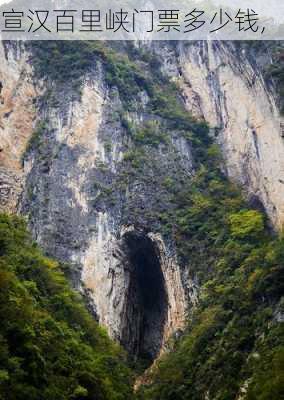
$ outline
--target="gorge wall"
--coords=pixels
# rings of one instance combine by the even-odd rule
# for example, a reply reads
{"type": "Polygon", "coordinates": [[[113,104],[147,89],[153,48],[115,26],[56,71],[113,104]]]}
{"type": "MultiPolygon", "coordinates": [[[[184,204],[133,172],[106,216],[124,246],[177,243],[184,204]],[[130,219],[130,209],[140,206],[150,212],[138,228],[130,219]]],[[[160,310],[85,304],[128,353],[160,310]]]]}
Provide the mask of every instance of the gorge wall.
{"type": "Polygon", "coordinates": [[[27,55],[20,46],[11,46],[9,50],[1,43],[0,50],[1,63],[0,74],[0,166],[1,185],[0,200],[1,209],[6,211],[16,212],[19,196],[22,190],[23,178],[24,175],[21,163],[21,156],[25,149],[34,127],[34,123],[36,116],[36,110],[34,104],[34,100],[36,96],[36,89],[32,79],[32,70],[30,66],[27,62],[27,55]]]}
{"type": "MultiPolygon", "coordinates": [[[[238,51],[232,42],[201,42],[197,44],[182,43],[174,51],[167,47],[156,50],[162,54],[165,61],[165,72],[177,80],[183,91],[186,107],[192,114],[199,118],[205,118],[212,129],[212,133],[221,147],[225,163],[226,172],[230,178],[242,186],[254,205],[259,200],[272,222],[278,229],[282,229],[284,218],[284,206],[283,202],[284,192],[284,143],[283,120],[277,105],[277,97],[274,88],[268,85],[264,78],[262,66],[257,64],[257,59],[251,60],[245,49],[238,51]]],[[[271,61],[267,55],[267,65],[271,61]]]]}
{"type": "MultiPolygon", "coordinates": [[[[181,187],[195,175],[195,164],[190,143],[181,135],[178,128],[166,130],[163,117],[155,115],[149,111],[150,98],[142,89],[136,93],[132,108],[127,108],[119,90],[109,86],[103,62],[99,59],[83,77],[82,89],[80,94],[66,82],[58,85],[51,81],[40,79],[34,75],[31,54],[22,47],[9,44],[1,47],[0,80],[1,84],[0,169],[1,210],[12,212],[16,210],[26,216],[35,239],[50,256],[71,264],[71,278],[74,286],[86,294],[93,314],[108,330],[111,336],[118,340],[134,355],[152,361],[166,345],[168,339],[183,329],[186,313],[197,302],[198,282],[188,265],[181,264],[177,255],[175,234],[168,232],[163,220],[164,213],[172,208],[173,200],[167,188],[173,181],[181,187]],[[158,144],[153,139],[153,135],[158,138],[158,144]]],[[[242,185],[252,201],[262,204],[275,227],[281,228],[284,217],[284,141],[280,127],[280,117],[273,92],[268,89],[259,70],[252,66],[244,53],[241,60],[231,45],[203,42],[195,44],[180,44],[177,49],[164,44],[151,46],[151,51],[162,59],[162,71],[180,86],[186,109],[198,118],[207,120],[223,152],[226,172],[233,179],[242,185]]]]}

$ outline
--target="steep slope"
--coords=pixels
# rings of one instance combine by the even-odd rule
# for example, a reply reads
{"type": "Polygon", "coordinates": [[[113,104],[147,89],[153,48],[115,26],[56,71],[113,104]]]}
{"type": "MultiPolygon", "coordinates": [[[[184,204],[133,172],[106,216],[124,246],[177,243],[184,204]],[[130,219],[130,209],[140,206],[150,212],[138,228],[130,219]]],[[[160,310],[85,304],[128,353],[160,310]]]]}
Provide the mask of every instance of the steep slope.
{"type": "Polygon", "coordinates": [[[0,51],[1,64],[0,73],[0,194],[0,206],[2,211],[16,212],[18,203],[19,196],[22,190],[23,178],[23,173],[21,163],[21,156],[25,150],[29,138],[34,128],[34,120],[36,117],[36,109],[34,103],[36,96],[36,92],[32,77],[32,70],[27,61],[27,54],[22,46],[11,44],[8,49],[1,42],[0,51]]]}
{"type": "MultiPolygon", "coordinates": [[[[24,177],[24,191],[18,191],[18,211],[27,216],[33,236],[48,254],[71,265],[71,279],[74,286],[85,294],[95,318],[108,329],[109,334],[120,341],[132,356],[146,367],[172,344],[170,339],[179,338],[183,330],[188,329],[184,340],[178,341],[176,357],[171,354],[165,361],[165,375],[159,365],[155,383],[140,394],[148,398],[236,399],[251,382],[251,391],[260,379],[259,366],[249,360],[267,360],[268,370],[277,349],[283,344],[281,295],[283,288],[283,242],[272,238],[268,228],[269,222],[279,229],[282,222],[281,182],[283,146],[278,124],[280,119],[275,100],[266,87],[260,71],[253,69],[247,57],[239,61],[237,51],[229,44],[150,44],[136,47],[131,43],[96,43],[49,42],[31,44],[19,54],[11,44],[6,45],[7,62],[24,65],[27,58],[33,69],[32,88],[37,95],[34,103],[36,111],[29,140],[22,138],[22,146],[27,145],[21,156],[23,168],[16,173],[24,177]],[[238,189],[228,181],[227,174],[246,186],[250,204],[242,199],[238,189]],[[236,86],[248,110],[235,102],[236,86]],[[278,171],[270,171],[271,153],[277,161],[278,171]],[[269,220],[261,211],[251,210],[251,205],[266,210],[269,220]],[[223,158],[215,139],[215,135],[223,150],[223,158]],[[226,85],[232,88],[226,93],[226,85]]],[[[16,126],[12,132],[4,131],[11,142],[15,140],[16,126]]],[[[9,148],[4,146],[2,157],[10,159],[9,148]]],[[[272,390],[280,390],[277,377],[272,390]]]]}
{"type": "Polygon", "coordinates": [[[58,264],[54,261],[43,256],[26,231],[24,222],[20,218],[7,216],[0,214],[0,314],[1,318],[0,337],[0,398],[4,400],[27,399],[35,400],[74,399],[131,399],[131,376],[126,364],[124,355],[116,344],[112,343],[104,332],[88,313],[80,296],[71,289],[58,264]]]}
{"type": "MultiPolygon", "coordinates": [[[[263,205],[274,225],[281,229],[284,221],[284,207],[283,203],[284,191],[284,149],[283,126],[281,129],[281,117],[276,104],[276,96],[268,88],[263,79],[260,69],[255,63],[252,67],[246,57],[236,53],[234,49],[209,43],[207,48],[201,49],[202,57],[206,59],[207,67],[203,81],[208,83],[207,89],[201,91],[199,77],[194,78],[194,71],[198,71],[197,66],[199,62],[197,57],[199,53],[186,52],[180,56],[186,58],[180,62],[185,65],[184,76],[192,86],[193,93],[200,93],[201,111],[208,123],[218,131],[217,140],[223,150],[228,176],[243,186],[251,199],[258,199],[263,205]],[[208,97],[204,95],[207,91],[208,97]]],[[[189,108],[192,103],[189,99],[189,108]]]]}
{"type": "MultiPolygon", "coordinates": [[[[274,226],[281,230],[284,219],[284,143],[283,118],[280,114],[276,87],[266,80],[263,72],[273,61],[264,43],[262,51],[250,54],[250,47],[237,42],[200,42],[196,43],[184,42],[174,48],[169,45],[156,49],[164,61],[164,71],[179,83],[183,92],[186,108],[194,115],[199,118],[205,118],[212,130],[212,134],[221,148],[225,162],[226,174],[242,187],[253,204],[259,203],[266,211],[274,226]],[[259,56],[261,62],[257,63],[259,56]]],[[[276,46],[272,42],[270,47],[276,46]]]]}
{"type": "MultiPolygon", "coordinates": [[[[22,212],[29,215],[29,222],[35,238],[51,254],[59,259],[73,263],[73,284],[86,293],[100,322],[107,327],[111,336],[120,340],[130,352],[151,360],[156,356],[172,334],[184,326],[185,311],[188,304],[195,301],[195,290],[193,281],[185,276],[186,272],[178,264],[175,246],[169,233],[167,241],[162,236],[160,214],[171,209],[171,193],[167,188],[173,180],[183,181],[190,178],[193,169],[190,143],[180,132],[183,128],[203,132],[208,128],[179,111],[179,101],[174,94],[170,99],[164,99],[161,88],[171,91],[171,84],[162,81],[162,76],[152,76],[151,67],[143,60],[136,65],[123,53],[116,52],[111,49],[100,49],[96,45],[86,44],[86,52],[93,60],[93,65],[88,66],[81,90],[68,86],[68,71],[74,72],[69,66],[68,49],[66,49],[66,61],[58,60],[58,64],[66,62],[65,77],[56,75],[48,74],[47,90],[41,100],[39,119],[43,121],[37,126],[24,160],[27,179],[21,205],[22,212]],[[159,276],[154,290],[163,287],[164,300],[152,316],[147,312],[143,294],[145,281],[140,280],[134,252],[151,252],[156,258],[155,267],[159,276]],[[172,121],[162,114],[165,100],[172,110],[172,121]],[[155,328],[156,311],[159,316],[159,330],[155,328]],[[152,86],[152,99],[145,89],[152,86]],[[177,123],[183,117],[183,124],[180,128],[177,123]],[[142,65],[149,75],[144,77],[142,65]],[[147,336],[153,337],[149,345],[147,336]]],[[[38,74],[47,73],[49,66],[42,59],[35,67],[38,74]]],[[[76,44],[73,44],[72,55],[79,70],[82,57],[80,48],[76,57],[76,44]]],[[[145,260],[146,268],[150,261],[145,260]]],[[[36,47],[35,52],[42,50],[36,47]]]]}
{"type": "Polygon", "coordinates": [[[265,230],[261,213],[243,208],[237,212],[238,207],[235,199],[214,180],[204,180],[202,186],[198,183],[198,198],[194,194],[188,202],[187,208],[181,212],[178,221],[182,229],[181,245],[186,255],[191,261],[191,267],[198,274],[201,287],[198,306],[191,312],[185,332],[179,339],[173,341],[171,351],[160,359],[143,379],[144,385],[139,391],[138,399],[180,400],[191,399],[244,399],[257,400],[282,399],[284,387],[283,375],[284,337],[283,310],[283,264],[284,240],[272,240],[265,230]]]}

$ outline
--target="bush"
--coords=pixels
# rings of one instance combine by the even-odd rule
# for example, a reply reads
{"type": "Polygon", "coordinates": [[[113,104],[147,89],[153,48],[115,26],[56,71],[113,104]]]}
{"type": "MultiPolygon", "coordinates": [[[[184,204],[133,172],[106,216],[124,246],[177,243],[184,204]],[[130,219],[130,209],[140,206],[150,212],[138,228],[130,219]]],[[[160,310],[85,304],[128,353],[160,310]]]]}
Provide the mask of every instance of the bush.
{"type": "Polygon", "coordinates": [[[255,210],[242,210],[239,212],[233,214],[229,216],[229,221],[232,237],[238,239],[255,238],[263,232],[264,228],[264,224],[263,215],[259,212],[255,210]]]}
{"type": "Polygon", "coordinates": [[[104,399],[108,400],[131,399],[131,374],[126,366],[124,354],[119,347],[110,341],[105,332],[88,313],[80,296],[71,290],[58,264],[54,261],[43,256],[40,251],[33,243],[25,228],[24,222],[19,218],[0,215],[0,317],[2,322],[0,326],[0,398],[4,400],[27,399],[34,400],[104,399]]]}

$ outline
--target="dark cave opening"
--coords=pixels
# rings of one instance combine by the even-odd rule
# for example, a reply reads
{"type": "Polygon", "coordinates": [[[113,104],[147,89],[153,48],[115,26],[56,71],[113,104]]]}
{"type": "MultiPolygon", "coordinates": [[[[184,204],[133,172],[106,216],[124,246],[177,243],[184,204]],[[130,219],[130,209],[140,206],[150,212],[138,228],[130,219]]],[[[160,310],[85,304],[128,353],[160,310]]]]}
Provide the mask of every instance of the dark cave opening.
{"type": "Polygon", "coordinates": [[[128,261],[127,265],[129,269],[129,287],[127,295],[126,310],[127,323],[122,334],[122,342],[124,346],[135,359],[143,361],[146,366],[152,363],[158,354],[161,348],[163,339],[164,329],[167,317],[168,301],[164,278],[160,261],[159,252],[153,241],[145,235],[137,233],[132,232],[125,234],[124,239],[128,261]]]}

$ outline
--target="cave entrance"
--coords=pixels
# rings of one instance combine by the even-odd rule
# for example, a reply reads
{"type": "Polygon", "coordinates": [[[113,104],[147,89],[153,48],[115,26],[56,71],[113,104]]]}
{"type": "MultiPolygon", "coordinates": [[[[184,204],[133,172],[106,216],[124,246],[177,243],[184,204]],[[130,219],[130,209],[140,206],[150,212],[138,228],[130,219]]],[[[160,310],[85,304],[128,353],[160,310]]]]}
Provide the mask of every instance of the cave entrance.
{"type": "Polygon", "coordinates": [[[158,354],[161,348],[163,340],[165,323],[167,319],[168,301],[164,278],[161,266],[159,251],[154,242],[146,235],[135,232],[130,232],[125,234],[123,239],[127,257],[127,267],[129,275],[129,283],[125,306],[126,323],[122,332],[122,343],[124,346],[134,358],[143,361],[145,365],[151,364],[158,354]]]}

